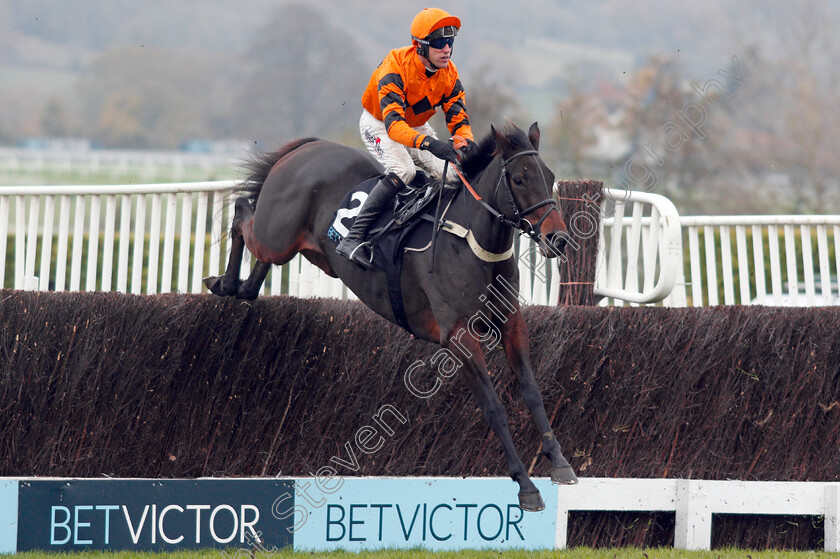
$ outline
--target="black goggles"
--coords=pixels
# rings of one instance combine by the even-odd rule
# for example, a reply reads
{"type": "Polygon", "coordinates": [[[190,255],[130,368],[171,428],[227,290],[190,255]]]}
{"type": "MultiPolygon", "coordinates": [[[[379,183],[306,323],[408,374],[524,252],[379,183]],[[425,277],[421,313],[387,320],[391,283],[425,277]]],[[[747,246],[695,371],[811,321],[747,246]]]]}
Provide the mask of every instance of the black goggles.
{"type": "Polygon", "coordinates": [[[430,47],[439,50],[444,48],[447,46],[452,47],[454,43],[454,37],[441,37],[433,39],[427,41],[430,47]]]}

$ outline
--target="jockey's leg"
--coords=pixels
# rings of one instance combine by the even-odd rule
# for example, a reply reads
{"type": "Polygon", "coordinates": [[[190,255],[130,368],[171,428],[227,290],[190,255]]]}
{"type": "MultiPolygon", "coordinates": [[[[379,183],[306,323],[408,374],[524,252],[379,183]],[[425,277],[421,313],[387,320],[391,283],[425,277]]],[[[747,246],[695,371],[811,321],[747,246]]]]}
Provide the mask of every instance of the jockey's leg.
{"type": "Polygon", "coordinates": [[[385,173],[393,173],[402,180],[404,184],[409,184],[414,178],[416,170],[415,163],[406,146],[394,141],[388,137],[385,124],[366,111],[362,111],[359,124],[361,137],[365,146],[373,156],[385,169],[385,173]]]}
{"type": "Polygon", "coordinates": [[[397,192],[413,179],[416,171],[414,163],[405,146],[389,139],[384,123],[366,111],[363,111],[360,120],[360,133],[364,144],[373,157],[382,164],[388,174],[377,183],[364,202],[349,232],[336,247],[337,253],[367,268],[371,267],[370,258],[366,258],[362,249],[368,231],[380,213],[391,201],[397,192]]]}
{"type": "Polygon", "coordinates": [[[364,250],[360,250],[364,243],[368,231],[378,216],[392,201],[397,192],[405,186],[398,176],[393,173],[389,173],[376,184],[362,205],[353,225],[348,233],[336,247],[336,252],[346,258],[350,259],[366,268],[371,268],[370,258],[365,259],[364,250]]]}

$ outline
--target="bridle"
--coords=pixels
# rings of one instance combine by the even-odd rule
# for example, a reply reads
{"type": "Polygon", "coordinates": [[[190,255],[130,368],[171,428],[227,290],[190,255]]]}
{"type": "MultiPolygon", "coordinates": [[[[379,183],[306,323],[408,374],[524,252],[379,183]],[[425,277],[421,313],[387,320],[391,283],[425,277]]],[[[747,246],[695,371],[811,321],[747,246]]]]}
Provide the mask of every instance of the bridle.
{"type": "Polygon", "coordinates": [[[522,156],[533,156],[537,167],[542,177],[544,185],[550,197],[550,190],[544,174],[537,158],[538,154],[537,150],[527,150],[515,154],[501,162],[501,173],[494,192],[494,199],[498,200],[500,186],[505,183],[508,199],[514,211],[514,219],[509,218],[485,201],[472,187],[456,167],[456,171],[460,178],[471,194],[479,204],[496,218],[499,222],[518,230],[523,234],[528,236],[538,243],[542,240],[540,236],[540,228],[545,219],[554,211],[559,212],[557,201],[551,197],[543,200],[525,209],[520,211],[513,196],[507,165],[513,160],[522,156]],[[545,205],[553,206],[544,213],[534,226],[524,218],[545,205]]]}

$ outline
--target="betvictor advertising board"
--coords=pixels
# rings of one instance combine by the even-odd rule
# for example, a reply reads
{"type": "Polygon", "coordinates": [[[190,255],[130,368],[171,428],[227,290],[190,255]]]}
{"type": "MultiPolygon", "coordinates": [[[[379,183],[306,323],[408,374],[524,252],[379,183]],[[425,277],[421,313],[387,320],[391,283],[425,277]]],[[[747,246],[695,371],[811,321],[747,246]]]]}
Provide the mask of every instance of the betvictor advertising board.
{"type": "Polygon", "coordinates": [[[34,550],[73,551],[90,549],[166,551],[180,549],[215,548],[230,556],[269,554],[284,547],[305,550],[400,548],[455,549],[553,549],[556,529],[557,489],[546,479],[535,480],[546,502],[546,511],[523,514],[516,502],[516,484],[506,478],[334,478],[153,480],[133,479],[0,479],[0,553],[34,550]]]}

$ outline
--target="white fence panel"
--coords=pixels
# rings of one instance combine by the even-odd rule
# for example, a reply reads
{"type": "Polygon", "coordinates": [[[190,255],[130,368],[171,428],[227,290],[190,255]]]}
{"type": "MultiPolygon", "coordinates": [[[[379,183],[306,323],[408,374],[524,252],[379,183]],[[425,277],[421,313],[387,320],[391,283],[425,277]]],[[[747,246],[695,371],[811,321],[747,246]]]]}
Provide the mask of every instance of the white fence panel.
{"type": "Polygon", "coordinates": [[[20,289],[65,290],[96,290],[128,292],[137,293],[167,292],[175,288],[182,292],[189,291],[188,281],[199,288],[202,274],[218,273],[221,221],[231,210],[224,198],[233,181],[188,184],[66,187],[0,187],[0,217],[7,217],[0,222],[0,246],[5,254],[13,235],[14,255],[3,259],[0,270],[2,286],[20,289]],[[205,231],[209,222],[216,237],[208,239],[205,231]],[[208,261],[217,265],[215,269],[204,264],[208,261]],[[9,215],[13,199],[15,211],[9,215]],[[178,276],[173,278],[176,262],[178,276]],[[180,234],[180,244],[174,244],[180,234]]]}
{"type": "MultiPolygon", "coordinates": [[[[100,290],[150,294],[171,292],[198,293],[205,291],[201,278],[223,273],[230,249],[228,234],[234,208],[227,194],[235,181],[145,185],[35,187],[0,187],[0,248],[5,256],[12,247],[12,257],[0,259],[0,286],[24,289],[87,291],[100,290]]],[[[292,293],[304,297],[324,296],[348,298],[352,296],[339,280],[331,278],[298,255],[289,264],[270,273],[263,292],[274,294],[292,293]]],[[[251,258],[243,258],[242,275],[250,272],[251,258]]]]}
{"type": "MultiPolygon", "coordinates": [[[[233,209],[224,194],[234,181],[116,186],[0,187],[0,253],[8,255],[0,263],[1,286],[45,290],[112,290],[135,293],[202,292],[202,277],[223,272],[230,248],[228,234],[233,209]]],[[[708,216],[680,217],[671,203],[660,195],[606,188],[603,197],[615,210],[601,219],[594,291],[601,304],[661,304],[669,306],[732,304],[840,304],[837,278],[840,273],[840,216],[708,216]],[[687,245],[687,261],[683,262],[682,243],[687,245]]],[[[263,293],[304,296],[353,297],[338,279],[330,278],[299,256],[287,265],[270,273],[263,293]]],[[[520,238],[517,244],[523,299],[532,304],[557,304],[560,285],[555,261],[540,258],[531,239],[520,238]]],[[[243,274],[249,273],[250,257],[243,258],[243,274]]]]}
{"type": "Polygon", "coordinates": [[[568,515],[570,511],[673,511],[675,515],[675,547],[693,550],[711,549],[713,514],[793,515],[824,516],[824,547],[827,552],[840,551],[840,482],[784,482],[762,481],[662,479],[580,478],[580,484],[558,487],[557,529],[555,547],[562,550],[567,544],[568,515]]]}
{"type": "MultiPolygon", "coordinates": [[[[113,290],[133,293],[202,292],[202,276],[221,274],[231,247],[226,234],[232,218],[232,204],[224,195],[234,181],[116,186],[0,187],[0,217],[15,208],[13,219],[3,220],[0,242],[8,244],[10,234],[14,236],[13,271],[3,261],[0,279],[5,287],[63,290],[113,290]]],[[[672,204],[661,196],[605,188],[605,199],[615,201],[616,215],[602,223],[595,292],[598,296],[644,304],[666,299],[682,269],[674,264],[679,258],[679,218],[672,204]],[[634,205],[625,239],[623,213],[627,203],[634,205]],[[610,241],[603,242],[607,229],[610,241]]],[[[281,270],[276,269],[269,275],[263,293],[302,296],[353,297],[340,281],[329,277],[299,255],[281,270]]],[[[557,304],[560,287],[556,261],[542,258],[530,238],[517,240],[517,255],[522,274],[520,283],[523,299],[532,304],[557,304]]],[[[242,274],[247,276],[251,263],[250,256],[243,257],[242,274]]]]}
{"type": "MultiPolygon", "coordinates": [[[[674,205],[665,197],[650,193],[604,188],[605,199],[611,202],[612,216],[602,215],[600,222],[601,230],[596,268],[595,295],[604,298],[600,304],[620,304],[624,301],[639,304],[647,304],[662,301],[666,304],[672,303],[674,286],[681,277],[682,248],[680,230],[680,217],[674,205]],[[631,217],[625,217],[629,204],[631,217]]],[[[676,296],[684,299],[684,290],[676,296]]]]}
{"type": "MultiPolygon", "coordinates": [[[[840,291],[837,286],[840,258],[840,215],[780,215],[776,216],[684,216],[680,218],[683,226],[689,254],[686,276],[691,278],[690,301],[691,306],[718,305],[722,294],[724,304],[817,305],[840,304],[840,291]],[[835,267],[832,272],[832,259],[835,267]]],[[[678,283],[675,292],[685,288],[678,283]]]]}

